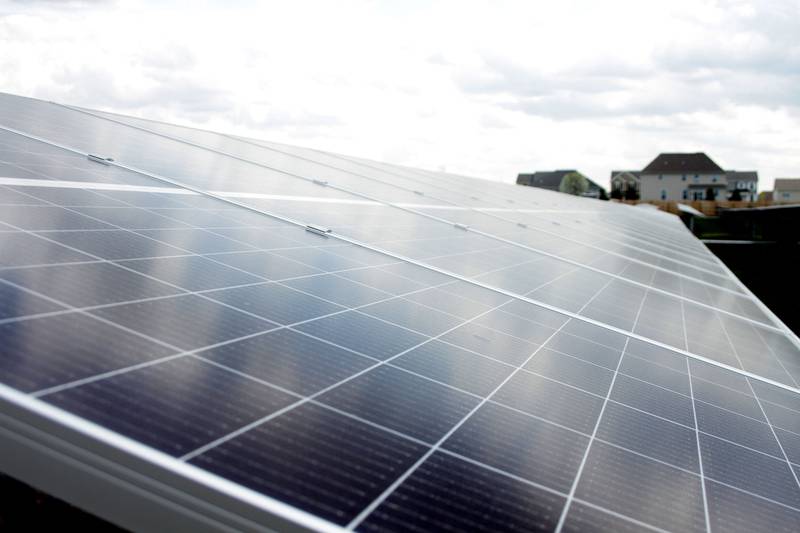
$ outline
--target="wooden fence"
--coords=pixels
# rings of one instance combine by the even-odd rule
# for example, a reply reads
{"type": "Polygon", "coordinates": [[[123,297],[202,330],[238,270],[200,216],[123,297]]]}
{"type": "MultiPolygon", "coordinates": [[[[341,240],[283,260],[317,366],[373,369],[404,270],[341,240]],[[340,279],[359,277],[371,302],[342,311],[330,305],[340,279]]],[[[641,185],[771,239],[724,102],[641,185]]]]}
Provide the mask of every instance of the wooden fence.
{"type": "Polygon", "coordinates": [[[641,203],[651,204],[656,206],[661,210],[675,214],[679,214],[680,212],[677,207],[678,202],[690,206],[708,216],[717,216],[719,208],[739,208],[762,207],[778,204],[776,202],[761,200],[752,202],[748,201],[684,201],[680,202],[655,200],[612,200],[622,203],[634,205],[641,203]]]}

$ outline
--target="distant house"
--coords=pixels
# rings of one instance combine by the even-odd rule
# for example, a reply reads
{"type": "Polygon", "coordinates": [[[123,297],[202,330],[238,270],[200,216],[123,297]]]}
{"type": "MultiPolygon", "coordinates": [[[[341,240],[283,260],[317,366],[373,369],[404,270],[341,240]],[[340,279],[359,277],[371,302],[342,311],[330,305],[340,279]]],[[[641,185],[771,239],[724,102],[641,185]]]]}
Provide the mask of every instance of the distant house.
{"type": "Polygon", "coordinates": [[[732,199],[734,193],[738,191],[741,201],[757,201],[758,172],[754,171],[743,171],[727,170],[725,173],[728,186],[727,190],[728,194],[728,199],[732,199]]]}
{"type": "Polygon", "coordinates": [[[516,184],[530,186],[556,191],[559,191],[559,187],[564,176],[571,173],[577,173],[582,175],[589,182],[589,188],[583,196],[597,198],[599,198],[605,195],[605,190],[599,185],[578,171],[573,169],[564,169],[552,171],[537,171],[533,173],[524,173],[518,174],[516,184]]]}
{"type": "Polygon", "coordinates": [[[610,179],[611,187],[611,198],[639,199],[640,195],[641,171],[633,170],[612,170],[610,179]]]}
{"type": "Polygon", "coordinates": [[[728,186],[725,171],[704,153],[662,153],[642,170],[640,176],[640,199],[645,200],[659,200],[676,201],[699,200],[726,200],[728,186]]]}
{"type": "Polygon", "coordinates": [[[800,178],[776,178],[773,193],[773,202],[796,202],[800,203],[800,178]]]}

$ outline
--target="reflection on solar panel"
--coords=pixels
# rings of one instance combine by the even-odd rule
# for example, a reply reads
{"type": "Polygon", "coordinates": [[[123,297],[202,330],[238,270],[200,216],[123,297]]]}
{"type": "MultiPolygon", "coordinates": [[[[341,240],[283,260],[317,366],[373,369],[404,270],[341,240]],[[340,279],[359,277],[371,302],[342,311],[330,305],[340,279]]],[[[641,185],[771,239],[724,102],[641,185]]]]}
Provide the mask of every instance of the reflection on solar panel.
{"type": "Polygon", "coordinates": [[[175,529],[461,530],[465,531],[800,530],[800,341],[674,218],[666,214],[534,189],[393,165],[0,94],[0,468],[125,527],[175,529]]]}

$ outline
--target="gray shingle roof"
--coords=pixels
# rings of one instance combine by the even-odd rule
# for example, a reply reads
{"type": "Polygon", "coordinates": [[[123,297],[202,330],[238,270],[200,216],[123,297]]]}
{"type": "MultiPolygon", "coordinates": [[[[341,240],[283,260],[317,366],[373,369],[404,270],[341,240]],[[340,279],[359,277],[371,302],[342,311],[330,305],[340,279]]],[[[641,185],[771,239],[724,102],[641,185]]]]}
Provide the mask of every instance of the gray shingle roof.
{"type": "Polygon", "coordinates": [[[642,173],[649,174],[684,173],[724,173],[723,169],[719,166],[704,153],[701,152],[697,153],[663,153],[658,156],[648,165],[643,169],[642,173]]]}

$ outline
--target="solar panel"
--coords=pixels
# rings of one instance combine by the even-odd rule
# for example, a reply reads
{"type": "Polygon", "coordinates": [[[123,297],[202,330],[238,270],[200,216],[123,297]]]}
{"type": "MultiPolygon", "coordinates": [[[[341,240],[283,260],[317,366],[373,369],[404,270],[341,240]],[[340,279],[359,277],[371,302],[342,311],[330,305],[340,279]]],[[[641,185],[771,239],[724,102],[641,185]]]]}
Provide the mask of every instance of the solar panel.
{"type": "Polygon", "coordinates": [[[620,205],[32,100],[0,94],[0,433],[3,471],[129,528],[391,530],[795,530],[800,526],[800,341],[672,216],[620,205]]]}

